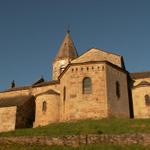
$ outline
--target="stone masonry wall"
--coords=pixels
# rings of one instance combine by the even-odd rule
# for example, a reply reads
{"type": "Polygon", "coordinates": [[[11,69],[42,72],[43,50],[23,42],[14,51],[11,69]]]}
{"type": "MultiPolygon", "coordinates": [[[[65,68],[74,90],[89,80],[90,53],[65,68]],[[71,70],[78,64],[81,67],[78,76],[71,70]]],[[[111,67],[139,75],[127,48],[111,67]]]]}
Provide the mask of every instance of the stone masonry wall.
{"type": "Polygon", "coordinates": [[[38,87],[35,87],[31,89],[31,95],[35,96],[39,94],[47,91],[51,89],[59,93],[60,92],[59,88],[60,90],[60,84],[50,84],[50,85],[38,87]]]}
{"type": "Polygon", "coordinates": [[[33,87],[26,89],[25,89],[21,90],[23,89],[19,90],[19,89],[17,90],[5,92],[1,92],[0,94],[0,98],[5,99],[3,98],[7,98],[19,96],[29,95],[30,94],[34,96],[43,92],[46,92],[47,90],[54,89],[54,90],[59,92],[60,85],[58,84],[49,84],[49,85],[38,87],[33,87]]]}
{"type": "Polygon", "coordinates": [[[25,89],[27,90],[18,90],[6,92],[1,92],[0,94],[0,98],[1,98],[4,99],[2,98],[14,97],[19,96],[28,95],[30,91],[28,90],[30,89],[25,89]]]}
{"type": "Polygon", "coordinates": [[[103,63],[93,63],[89,64],[79,65],[72,66],[67,70],[60,80],[61,90],[61,118],[63,120],[74,120],[78,119],[95,118],[100,118],[107,117],[107,105],[106,96],[107,98],[106,89],[106,81],[105,64],[103,63]],[[92,89],[91,93],[85,94],[83,92],[83,79],[86,77],[90,77],[92,82],[92,89]],[[64,86],[66,89],[65,93],[64,91],[64,86]]]}
{"type": "Polygon", "coordinates": [[[138,79],[133,79],[134,81],[134,86],[136,86],[137,86],[137,87],[133,87],[132,90],[133,105],[134,115],[135,118],[149,118],[150,116],[150,105],[146,105],[145,99],[145,95],[149,95],[150,97],[150,86],[140,86],[138,87],[137,85],[141,82],[144,81],[149,82],[150,84],[150,78],[140,78],[138,79]]]}
{"type": "Polygon", "coordinates": [[[12,106],[14,107],[6,107],[0,108],[0,132],[6,131],[4,132],[8,131],[15,130],[16,116],[16,106],[12,106]]]}
{"type": "Polygon", "coordinates": [[[70,146],[77,147],[84,144],[118,144],[122,145],[124,144],[126,145],[133,144],[150,145],[150,134],[122,134],[118,135],[114,134],[104,134],[98,135],[100,134],[95,135],[91,134],[92,135],[79,135],[65,136],[57,137],[39,136],[35,136],[25,137],[27,136],[21,137],[0,137],[0,144],[12,144],[16,143],[21,144],[28,144],[32,145],[34,144],[47,145],[51,146],[53,145],[66,146],[70,146]]]}
{"type": "Polygon", "coordinates": [[[129,102],[128,91],[127,78],[127,74],[124,72],[120,71],[116,69],[111,66],[107,65],[107,89],[108,99],[108,103],[109,111],[108,109],[109,116],[122,117],[129,117],[129,102]],[[119,98],[116,94],[116,82],[118,82],[120,86],[119,85],[119,90],[120,96],[119,98]]]}
{"type": "Polygon", "coordinates": [[[19,128],[26,128],[33,127],[33,122],[35,119],[35,102],[34,98],[31,98],[22,105],[17,106],[17,110],[16,121],[16,129],[19,128]]]}
{"type": "Polygon", "coordinates": [[[36,107],[34,127],[46,125],[54,122],[59,122],[60,116],[59,112],[60,108],[59,105],[60,107],[60,99],[59,95],[44,94],[39,96],[36,99],[35,104],[36,102],[36,107]],[[43,102],[46,102],[46,111],[43,111],[42,108],[43,102]]]}
{"type": "Polygon", "coordinates": [[[150,86],[144,86],[142,87],[137,87],[132,89],[133,105],[134,113],[134,117],[137,118],[150,118],[150,105],[147,105],[145,99],[145,95],[149,95],[150,97],[150,86]]]}

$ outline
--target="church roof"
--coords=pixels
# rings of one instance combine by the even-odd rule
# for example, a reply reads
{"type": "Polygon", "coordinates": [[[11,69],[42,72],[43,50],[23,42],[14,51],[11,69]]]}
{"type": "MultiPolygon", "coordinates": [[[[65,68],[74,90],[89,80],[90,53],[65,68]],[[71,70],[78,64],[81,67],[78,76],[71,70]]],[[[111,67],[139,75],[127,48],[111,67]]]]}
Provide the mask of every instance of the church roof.
{"type": "Polygon", "coordinates": [[[150,71],[146,71],[144,72],[140,72],[130,73],[131,78],[134,79],[146,78],[150,78],[150,71]]]}
{"type": "Polygon", "coordinates": [[[137,87],[150,86],[150,82],[144,80],[142,81],[138,84],[135,86],[133,87],[136,88],[137,87]]]}
{"type": "Polygon", "coordinates": [[[66,58],[73,59],[77,58],[78,56],[77,52],[72,39],[70,35],[70,31],[69,30],[66,34],[66,35],[61,45],[55,58],[54,61],[66,58]]]}
{"type": "Polygon", "coordinates": [[[105,50],[94,48],[92,48],[90,49],[81,55],[77,58],[71,61],[71,63],[82,63],[90,61],[108,61],[120,67],[125,68],[123,62],[123,57],[120,55],[109,52],[103,51],[105,50]]]}
{"type": "Polygon", "coordinates": [[[60,83],[59,80],[53,80],[51,81],[46,81],[37,83],[30,86],[25,86],[12,88],[2,91],[0,91],[0,93],[8,92],[22,90],[26,90],[31,88],[40,87],[51,85],[55,84],[59,84],[60,83]]]}
{"type": "Polygon", "coordinates": [[[55,95],[59,95],[61,94],[56,91],[51,89],[49,90],[48,90],[44,92],[37,94],[36,97],[42,95],[49,94],[52,95],[50,94],[55,95]]]}
{"type": "Polygon", "coordinates": [[[34,97],[30,95],[22,95],[24,96],[19,96],[4,98],[0,98],[0,107],[8,107],[15,106],[19,106],[23,104],[29,100],[34,99],[34,97]]]}

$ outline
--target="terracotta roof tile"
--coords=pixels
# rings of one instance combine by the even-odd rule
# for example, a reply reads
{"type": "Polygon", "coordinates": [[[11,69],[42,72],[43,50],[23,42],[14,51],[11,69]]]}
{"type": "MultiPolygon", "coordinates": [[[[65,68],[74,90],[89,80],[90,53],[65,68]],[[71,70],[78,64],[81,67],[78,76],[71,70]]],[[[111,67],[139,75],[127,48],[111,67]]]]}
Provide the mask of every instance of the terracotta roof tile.
{"type": "Polygon", "coordinates": [[[51,89],[49,90],[48,90],[44,92],[37,94],[36,97],[41,95],[48,94],[59,95],[61,94],[56,91],[51,89]]]}

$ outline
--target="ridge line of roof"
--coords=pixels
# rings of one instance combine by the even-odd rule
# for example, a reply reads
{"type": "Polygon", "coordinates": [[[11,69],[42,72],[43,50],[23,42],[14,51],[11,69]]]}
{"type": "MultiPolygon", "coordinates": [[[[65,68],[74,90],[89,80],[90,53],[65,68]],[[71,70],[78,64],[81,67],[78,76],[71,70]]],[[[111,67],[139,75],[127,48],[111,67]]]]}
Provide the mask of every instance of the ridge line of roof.
{"type": "Polygon", "coordinates": [[[49,90],[36,94],[35,97],[37,97],[44,94],[51,94],[60,95],[60,93],[52,89],[49,89],[49,90]]]}
{"type": "Polygon", "coordinates": [[[96,49],[104,52],[107,53],[119,56],[119,57],[123,57],[123,56],[115,53],[106,51],[106,50],[94,47],[92,47],[90,48],[85,51],[80,55],[76,58],[71,61],[73,61],[77,59],[81,56],[93,49],[96,49]]]}
{"type": "Polygon", "coordinates": [[[142,87],[150,86],[150,82],[145,81],[141,81],[140,83],[134,86],[133,85],[133,89],[137,88],[142,87]]]}
{"type": "Polygon", "coordinates": [[[141,72],[134,72],[130,73],[131,78],[135,79],[142,78],[150,77],[150,71],[145,71],[141,72]]]}
{"type": "Polygon", "coordinates": [[[5,91],[0,91],[0,93],[11,92],[13,91],[24,90],[32,88],[40,87],[52,84],[59,84],[59,80],[54,80],[50,81],[45,81],[36,85],[23,86],[19,87],[12,88],[4,90],[5,91]]]}
{"type": "Polygon", "coordinates": [[[144,71],[140,72],[131,72],[130,74],[143,73],[150,73],[150,71],[144,71]]]}

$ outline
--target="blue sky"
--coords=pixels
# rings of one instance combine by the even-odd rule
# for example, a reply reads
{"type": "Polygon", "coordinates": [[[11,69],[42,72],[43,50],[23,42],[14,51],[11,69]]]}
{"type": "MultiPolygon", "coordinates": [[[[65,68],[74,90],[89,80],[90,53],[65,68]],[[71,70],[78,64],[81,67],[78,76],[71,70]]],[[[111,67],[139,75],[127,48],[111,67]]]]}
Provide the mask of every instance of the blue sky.
{"type": "Polygon", "coordinates": [[[43,75],[46,80],[51,80],[51,69],[52,61],[65,35],[68,25],[70,25],[71,35],[79,54],[81,54],[90,48],[93,47],[101,48],[111,52],[117,53],[124,56],[125,64],[128,71],[133,72],[150,70],[150,8],[150,0],[0,0],[0,75],[0,91],[9,88],[12,80],[15,80],[17,86],[29,85],[37,80],[43,75]]]}

